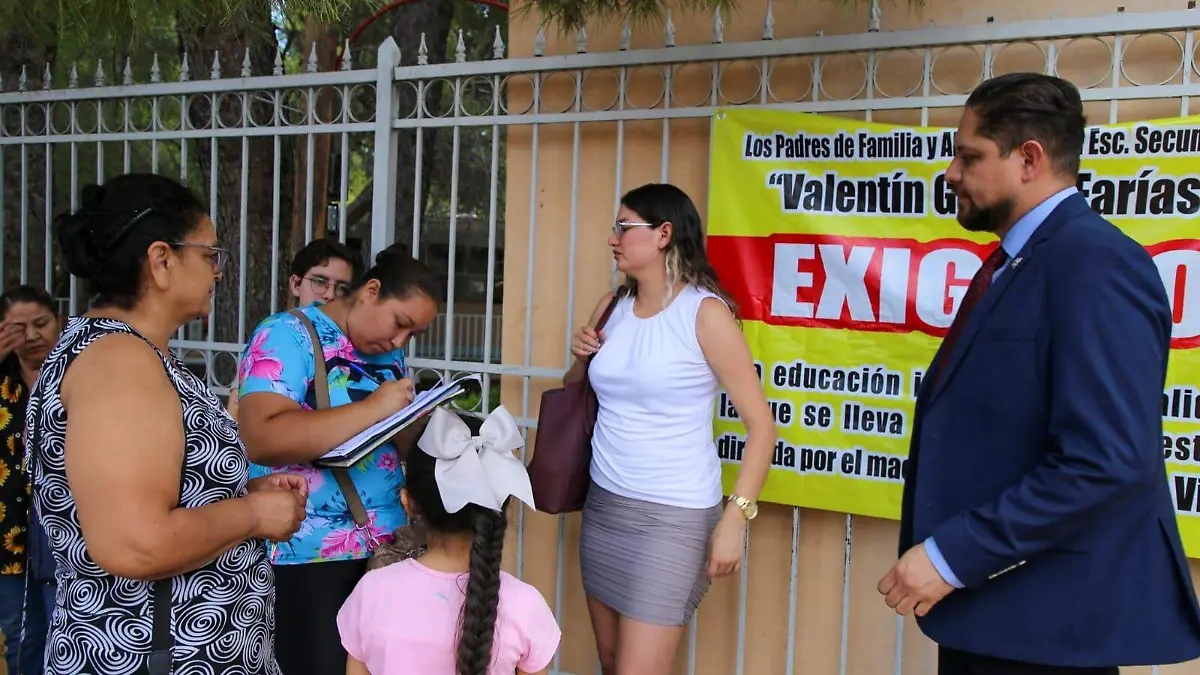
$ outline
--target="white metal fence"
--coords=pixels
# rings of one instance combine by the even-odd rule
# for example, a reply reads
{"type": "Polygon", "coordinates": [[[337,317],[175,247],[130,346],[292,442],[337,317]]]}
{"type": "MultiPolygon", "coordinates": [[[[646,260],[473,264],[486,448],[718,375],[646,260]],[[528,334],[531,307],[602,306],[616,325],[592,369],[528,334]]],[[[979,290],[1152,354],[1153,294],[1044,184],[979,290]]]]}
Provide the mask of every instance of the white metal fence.
{"type": "MultiPolygon", "coordinates": [[[[629,123],[661,124],[660,177],[669,181],[673,146],[672,128],[684,120],[707,120],[718,106],[743,105],[921,123],[953,123],[949,116],[979,79],[1002,72],[1031,69],[1057,73],[1080,84],[1094,122],[1115,122],[1130,116],[1188,113],[1190,98],[1200,94],[1194,36],[1200,11],[1187,10],[878,33],[877,4],[867,33],[779,39],[768,3],[761,40],[725,44],[721,19],[714,20],[712,44],[676,47],[674,26],[668,19],[662,48],[629,51],[631,31],[622,32],[620,51],[588,54],[587,35],[578,35],[576,55],[541,56],[545,37],[540,33],[532,58],[509,59],[497,33],[492,60],[467,62],[460,44],[458,62],[400,66],[398,46],[383,44],[372,69],[355,69],[347,58],[341,71],[285,74],[277,60],[271,74],[253,71],[248,53],[235,77],[217,61],[203,69],[185,59],[168,79],[156,58],[147,83],[139,84],[128,66],[115,86],[99,68],[93,86],[81,86],[74,69],[63,89],[34,71],[0,85],[0,231],[0,263],[20,270],[0,269],[0,276],[60,288],[69,283],[72,310],[84,304],[77,284],[67,281],[48,226],[54,214],[76,206],[80,185],[136,169],[175,174],[206,194],[233,260],[202,339],[181,335],[174,348],[205,360],[210,386],[223,394],[232,380],[232,363],[256,320],[281,308],[288,223],[304,242],[312,237],[325,197],[314,193],[316,143],[330,140],[337,173],[330,182],[340,205],[349,205],[366,176],[372,196],[369,226],[358,233],[375,253],[393,242],[398,218],[411,222],[412,251],[420,250],[422,208],[417,203],[397,204],[397,163],[403,146],[415,148],[414,195],[428,170],[421,149],[437,131],[450,132],[448,294],[438,327],[415,344],[414,366],[442,372],[473,372],[520,381],[520,396],[508,405],[526,427],[536,427],[533,382],[561,378],[578,309],[575,303],[581,222],[581,137],[588,129],[602,127],[615,135],[615,173],[610,186],[587,185],[588,191],[610,189],[614,208],[624,188],[629,123]],[[460,158],[468,150],[485,153],[490,162],[484,315],[458,316],[454,289],[460,158]],[[495,254],[506,226],[529,236],[522,269],[508,266],[510,283],[523,276],[524,316],[509,322],[508,358],[501,359],[495,254]],[[546,285],[567,289],[557,329],[563,338],[561,367],[534,366],[535,307],[546,285]],[[539,229],[568,228],[565,277],[537,278],[535,258],[539,229]],[[569,211],[547,223],[533,206],[547,174],[570,172],[569,211]],[[520,128],[530,162],[500,182],[505,134],[520,128]],[[550,128],[570,130],[570,165],[539,166],[550,128]],[[528,200],[527,220],[506,222],[499,201],[506,194],[528,200]],[[355,165],[355,147],[370,145],[370,163],[355,165]],[[463,147],[467,132],[484,141],[463,147]],[[304,171],[288,171],[298,157],[304,171]]],[[[796,670],[797,589],[801,511],[793,508],[785,673],[796,670]]],[[[838,673],[850,672],[849,624],[853,518],[846,516],[838,673]]],[[[743,673],[747,659],[747,563],[739,583],[736,672],[743,673]]],[[[559,518],[554,605],[563,620],[565,521],[559,518]]],[[[688,639],[688,672],[712,672],[696,661],[697,633],[693,623],[688,639]]],[[[329,228],[344,240],[355,233],[346,207],[329,228]]],[[[903,670],[904,622],[897,620],[893,672],[903,670]]],[[[517,571],[525,568],[524,511],[518,523],[517,571]]],[[[482,408],[494,396],[489,385],[482,390],[482,408]]],[[[567,639],[591,639],[577,629],[567,639]]]]}
{"type": "Polygon", "coordinates": [[[483,314],[463,314],[452,317],[444,313],[440,313],[426,331],[414,339],[410,347],[410,356],[419,359],[437,359],[445,356],[445,341],[448,334],[452,336],[450,359],[460,361],[482,361],[485,341],[490,340],[491,354],[500,354],[502,316],[497,315],[490,317],[483,314]]]}

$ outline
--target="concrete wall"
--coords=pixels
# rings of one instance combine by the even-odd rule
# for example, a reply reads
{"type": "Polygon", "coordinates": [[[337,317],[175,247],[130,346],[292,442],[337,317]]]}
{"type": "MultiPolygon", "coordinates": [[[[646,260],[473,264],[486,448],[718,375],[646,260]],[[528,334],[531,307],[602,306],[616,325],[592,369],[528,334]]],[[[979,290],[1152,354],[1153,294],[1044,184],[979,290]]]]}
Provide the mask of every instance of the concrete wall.
{"type": "MultiPolygon", "coordinates": [[[[637,121],[624,123],[622,171],[617,185],[617,123],[581,123],[574,295],[569,293],[569,238],[572,208],[573,125],[542,125],[538,137],[536,203],[531,204],[532,137],[528,125],[508,128],[503,357],[505,364],[523,364],[526,313],[532,312],[532,367],[565,368],[568,328],[580,325],[609,283],[611,258],[605,245],[618,193],[662,177],[663,121],[637,121]],[[536,209],[533,305],[525,302],[531,208],[536,209]]],[[[842,659],[842,624],[846,620],[845,672],[854,675],[893,673],[896,650],[902,648],[902,675],[934,674],[936,649],[908,619],[898,646],[896,618],[875,591],[876,582],[895,560],[896,523],[868,518],[854,518],[847,615],[842,616],[846,518],[843,514],[800,510],[794,670],[801,675],[836,675],[842,659]]],[[[754,674],[785,673],[793,508],[766,504],[752,527],[743,672],[754,674]]],[[[1117,0],[926,0],[924,9],[912,12],[900,3],[883,2],[883,31],[923,27],[932,21],[941,26],[984,24],[990,16],[998,23],[1113,13],[1117,0]]],[[[737,672],[739,580],[736,576],[716,582],[699,611],[694,672],[721,675],[737,672]]],[[[596,660],[578,567],[578,515],[566,517],[563,556],[563,671],[580,675],[594,672],[596,660]]],[[[868,24],[866,4],[799,0],[774,3],[775,38],[863,32],[868,24]]],[[[670,122],[667,178],[690,194],[704,214],[707,200],[709,120],[703,118],[670,122]]],[[[557,517],[526,512],[523,574],[554,604],[559,530],[557,517]]],[[[1169,78],[1179,63],[1179,50],[1169,38],[1150,36],[1127,46],[1127,74],[1141,82],[1169,78]]],[[[1060,45],[1059,73],[1084,86],[1110,77],[1107,48],[1092,39],[1060,45]]],[[[961,47],[941,53],[933,71],[939,87],[946,93],[966,93],[977,77],[984,49],[961,47]]],[[[861,88],[865,67],[855,56],[825,59],[823,98],[847,98],[861,88]]],[[[922,58],[917,53],[892,55],[878,64],[883,94],[902,95],[920,81],[922,58]]],[[[725,19],[725,42],[759,40],[766,0],[741,0],[735,16],[725,19]]],[[[533,378],[524,409],[521,378],[504,377],[503,400],[512,412],[536,416],[540,391],[557,383],[533,378]]],[[[674,88],[679,98],[706,104],[709,63],[679,69],[674,88]]],[[[709,44],[712,34],[712,16],[674,14],[677,45],[709,44]]],[[[803,57],[779,61],[771,86],[799,96],[811,81],[803,57]]],[[[1179,115],[1180,103],[1176,100],[1120,103],[1116,116],[1121,120],[1179,115]]],[[[1042,69],[1042,56],[1035,47],[1016,45],[997,55],[996,71],[1042,69]]],[[[537,26],[531,19],[514,14],[508,41],[513,58],[532,56],[537,26]]],[[[653,101],[662,85],[657,73],[634,70],[629,74],[630,97],[653,101]]],[[[619,42],[620,25],[588,26],[589,52],[615,51],[619,42]]],[[[572,98],[569,77],[554,75],[542,83],[542,99],[566,107],[572,98]]],[[[754,63],[736,63],[721,78],[726,96],[737,97],[739,72],[757,78],[754,63]]],[[[634,29],[633,49],[663,47],[662,25],[634,29]]],[[[517,112],[528,104],[531,84],[513,78],[508,87],[509,111],[517,112]]],[[[1185,8],[1184,0],[1127,0],[1128,10],[1142,12],[1185,8]]],[[[584,90],[602,104],[615,94],[615,78],[596,76],[584,90]]],[[[557,36],[547,31],[546,55],[575,53],[575,36],[557,36]]],[[[919,124],[919,109],[875,113],[875,121],[919,124]]],[[[955,126],[959,110],[930,110],[929,124],[955,126]]],[[[1109,102],[1088,104],[1091,120],[1108,122],[1109,102]]],[[[1200,673],[1200,663],[1161,669],[1164,674],[1200,673]]],[[[679,660],[680,672],[686,672],[688,642],[685,635],[679,660]]],[[[515,570],[515,545],[508,546],[508,569],[515,570]]]]}

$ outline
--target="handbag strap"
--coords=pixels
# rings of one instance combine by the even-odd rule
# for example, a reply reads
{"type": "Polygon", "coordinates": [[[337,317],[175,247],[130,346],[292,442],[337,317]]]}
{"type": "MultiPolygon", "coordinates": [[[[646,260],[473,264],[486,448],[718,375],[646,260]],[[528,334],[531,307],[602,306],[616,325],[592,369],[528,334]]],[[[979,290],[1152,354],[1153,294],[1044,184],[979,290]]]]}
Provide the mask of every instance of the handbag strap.
{"type": "MultiPolygon", "coordinates": [[[[326,366],[323,356],[323,349],[314,325],[308,317],[299,309],[293,309],[288,312],[298,318],[307,331],[313,344],[314,366],[314,393],[318,410],[331,408],[326,366]]],[[[364,528],[369,523],[369,518],[349,472],[345,468],[330,468],[345,499],[354,523],[360,528],[364,528]]]]}
{"type": "MultiPolygon", "coordinates": [[[[598,334],[607,323],[619,302],[623,296],[619,288],[618,291],[614,293],[612,298],[599,318],[594,329],[598,334]]],[[[588,364],[596,356],[593,354],[588,356],[588,364]]]]}
{"type": "Polygon", "coordinates": [[[159,580],[154,583],[152,594],[153,610],[153,620],[151,652],[147,665],[148,675],[169,675],[172,668],[172,648],[175,641],[170,627],[171,605],[171,578],[159,580]]]}

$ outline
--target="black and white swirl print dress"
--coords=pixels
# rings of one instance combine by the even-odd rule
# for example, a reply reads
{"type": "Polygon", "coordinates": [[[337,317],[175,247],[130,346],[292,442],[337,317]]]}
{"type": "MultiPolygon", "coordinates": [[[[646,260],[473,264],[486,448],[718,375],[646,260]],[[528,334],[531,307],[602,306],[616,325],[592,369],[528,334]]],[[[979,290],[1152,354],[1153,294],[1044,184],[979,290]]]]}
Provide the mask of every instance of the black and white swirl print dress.
{"type": "MultiPolygon", "coordinates": [[[[56,608],[47,637],[46,675],[132,675],[145,673],[152,637],[152,583],[109,575],[94,562],[87,550],[65,473],[64,452],[67,415],[59,398],[62,379],[74,358],[97,339],[119,332],[145,339],[127,324],[116,320],[79,317],[70,319],[60,340],[47,357],[30,400],[27,421],[26,465],[32,474],[34,505],[39,509],[56,566],[56,608]]],[[[176,675],[243,674],[280,675],[274,652],[274,580],[262,540],[244,541],[202,568],[171,579],[172,672],[176,675]]],[[[234,424],[212,392],[179,361],[156,349],[182,403],[185,443],[180,498],[182,508],[195,508],[247,494],[248,460],[234,424]]]]}

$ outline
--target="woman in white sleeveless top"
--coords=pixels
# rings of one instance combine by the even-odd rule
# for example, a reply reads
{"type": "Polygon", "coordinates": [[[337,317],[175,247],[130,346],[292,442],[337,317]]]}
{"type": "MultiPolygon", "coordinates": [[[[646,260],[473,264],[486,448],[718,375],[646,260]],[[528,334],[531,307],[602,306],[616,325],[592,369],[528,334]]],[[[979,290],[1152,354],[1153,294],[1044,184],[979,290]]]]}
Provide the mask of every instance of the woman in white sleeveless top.
{"type": "Polygon", "coordinates": [[[583,512],[581,568],[603,674],[659,675],[671,672],[678,641],[713,578],[739,571],[747,519],[753,519],[776,439],[773,420],[745,340],[735,318],[736,307],[721,287],[706,257],[701,219],[689,196],[670,184],[649,184],[625,194],[609,241],[618,269],[627,276],[616,307],[599,334],[593,329],[614,295],[610,293],[599,301],[588,324],[576,335],[571,348],[577,359],[566,379],[589,377],[600,404],[593,440],[592,482],[583,512]],[[714,442],[713,417],[718,387],[724,387],[746,425],[748,437],[740,474],[729,501],[722,506],[721,468],[714,442]]]}

